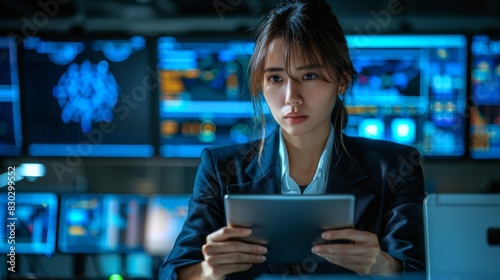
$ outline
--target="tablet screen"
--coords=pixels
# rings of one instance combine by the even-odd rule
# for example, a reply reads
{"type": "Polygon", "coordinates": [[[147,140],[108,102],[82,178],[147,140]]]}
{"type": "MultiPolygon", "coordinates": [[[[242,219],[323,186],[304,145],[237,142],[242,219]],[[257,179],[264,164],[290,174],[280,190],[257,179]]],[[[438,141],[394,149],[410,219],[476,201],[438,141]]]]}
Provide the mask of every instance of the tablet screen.
{"type": "Polygon", "coordinates": [[[352,228],[354,223],[354,195],[340,195],[225,195],[225,202],[226,220],[228,225],[235,227],[244,227],[252,229],[252,234],[240,240],[265,246],[268,250],[266,257],[268,263],[300,263],[315,255],[310,252],[314,245],[326,243],[320,236],[322,232],[332,229],[352,228]]]}

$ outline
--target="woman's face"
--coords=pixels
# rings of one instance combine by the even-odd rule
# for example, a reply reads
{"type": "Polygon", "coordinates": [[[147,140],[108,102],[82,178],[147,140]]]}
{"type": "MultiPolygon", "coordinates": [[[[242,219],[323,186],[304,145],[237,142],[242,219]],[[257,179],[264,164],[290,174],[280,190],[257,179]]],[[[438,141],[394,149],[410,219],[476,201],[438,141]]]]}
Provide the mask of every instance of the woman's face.
{"type": "Polygon", "coordinates": [[[290,62],[291,76],[288,75],[285,69],[285,58],[283,54],[283,40],[277,39],[270,44],[265,62],[263,84],[263,94],[274,118],[281,127],[283,132],[292,136],[316,136],[320,137],[328,133],[331,120],[331,114],[336,100],[339,87],[337,80],[333,82],[327,82],[323,77],[326,65],[313,65],[305,59],[305,55],[294,53],[290,62]]]}

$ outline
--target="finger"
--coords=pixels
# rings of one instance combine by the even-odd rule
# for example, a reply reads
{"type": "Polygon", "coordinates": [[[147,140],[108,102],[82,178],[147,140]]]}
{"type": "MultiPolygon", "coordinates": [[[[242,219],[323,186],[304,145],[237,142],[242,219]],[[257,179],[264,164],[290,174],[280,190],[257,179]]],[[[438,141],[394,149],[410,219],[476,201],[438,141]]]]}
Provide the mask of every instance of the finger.
{"type": "Polygon", "coordinates": [[[373,241],[377,241],[378,242],[377,236],[373,233],[365,231],[362,231],[354,229],[343,229],[341,230],[334,230],[326,231],[322,233],[321,237],[326,240],[351,240],[357,242],[365,243],[373,241]]]}
{"type": "Polygon", "coordinates": [[[212,256],[208,256],[205,260],[210,266],[214,267],[219,265],[236,264],[248,264],[261,263],[266,260],[265,256],[261,255],[257,255],[240,253],[230,253],[226,254],[221,254],[212,256]]]}
{"type": "Polygon", "coordinates": [[[318,254],[337,254],[344,255],[342,254],[349,255],[361,255],[365,254],[370,255],[377,255],[380,251],[380,247],[371,246],[367,246],[364,244],[326,244],[322,245],[317,245],[312,248],[312,253],[318,254]]]}
{"type": "Polygon", "coordinates": [[[223,227],[207,236],[207,243],[212,241],[214,242],[218,242],[227,240],[229,238],[238,237],[242,237],[247,236],[251,234],[251,230],[246,228],[223,227]]]}
{"type": "Polygon", "coordinates": [[[213,242],[205,244],[202,248],[203,253],[210,255],[237,252],[259,255],[267,253],[266,247],[247,243],[238,241],[227,241],[223,242],[213,242]]]}

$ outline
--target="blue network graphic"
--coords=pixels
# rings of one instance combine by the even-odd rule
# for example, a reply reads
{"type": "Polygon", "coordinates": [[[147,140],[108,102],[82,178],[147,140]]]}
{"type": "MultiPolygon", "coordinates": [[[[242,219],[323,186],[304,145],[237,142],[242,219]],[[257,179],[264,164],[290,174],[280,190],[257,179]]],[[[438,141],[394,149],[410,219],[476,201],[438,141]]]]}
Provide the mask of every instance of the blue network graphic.
{"type": "Polygon", "coordinates": [[[83,132],[88,132],[92,130],[92,123],[104,121],[109,123],[113,118],[113,110],[117,102],[118,94],[118,87],[115,79],[113,75],[109,70],[108,62],[103,60],[97,64],[93,64],[86,60],[82,64],[72,63],[60,79],[58,85],[54,87],[53,94],[57,99],[62,110],[61,119],[66,123],[73,121],[80,124],[83,132]]]}

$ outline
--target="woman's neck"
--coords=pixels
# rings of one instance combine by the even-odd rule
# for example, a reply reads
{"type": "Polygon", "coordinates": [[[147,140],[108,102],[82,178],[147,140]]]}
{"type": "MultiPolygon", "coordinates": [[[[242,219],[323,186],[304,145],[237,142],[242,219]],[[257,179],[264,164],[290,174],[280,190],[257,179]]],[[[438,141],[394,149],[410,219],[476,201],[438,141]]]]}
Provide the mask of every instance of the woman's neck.
{"type": "Polygon", "coordinates": [[[287,150],[290,175],[299,185],[307,185],[311,182],[318,167],[319,160],[324,150],[330,132],[328,129],[324,135],[315,135],[293,136],[283,133],[284,140],[287,150]]]}

